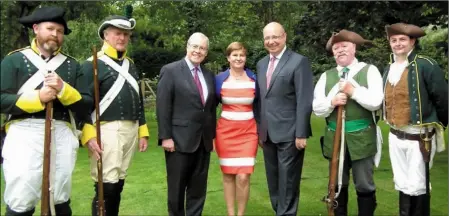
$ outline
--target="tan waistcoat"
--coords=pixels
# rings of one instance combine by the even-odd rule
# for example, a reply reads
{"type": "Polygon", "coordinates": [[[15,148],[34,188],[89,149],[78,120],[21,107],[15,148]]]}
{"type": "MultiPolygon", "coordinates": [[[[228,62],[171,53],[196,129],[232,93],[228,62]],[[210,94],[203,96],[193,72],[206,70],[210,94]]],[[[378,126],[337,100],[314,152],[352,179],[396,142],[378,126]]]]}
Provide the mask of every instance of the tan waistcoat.
{"type": "Polygon", "coordinates": [[[409,98],[408,79],[407,81],[408,75],[408,68],[406,68],[396,86],[392,86],[387,80],[385,92],[385,96],[386,116],[388,123],[394,126],[399,127],[404,126],[409,124],[410,120],[410,105],[409,98]]]}

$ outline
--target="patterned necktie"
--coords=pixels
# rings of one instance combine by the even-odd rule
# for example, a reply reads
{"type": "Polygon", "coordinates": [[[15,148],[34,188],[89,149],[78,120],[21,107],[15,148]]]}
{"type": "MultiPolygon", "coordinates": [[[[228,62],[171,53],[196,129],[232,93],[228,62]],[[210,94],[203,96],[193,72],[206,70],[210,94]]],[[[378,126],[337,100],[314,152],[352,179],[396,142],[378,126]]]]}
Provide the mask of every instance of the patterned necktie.
{"type": "Polygon", "coordinates": [[[203,106],[205,102],[204,99],[202,85],[199,78],[198,73],[198,67],[194,67],[194,80],[200,94],[201,99],[203,106]]]}
{"type": "Polygon", "coordinates": [[[274,65],[276,58],[277,57],[271,57],[270,60],[269,67],[266,75],[267,81],[267,89],[269,88],[273,72],[274,72],[274,65]]]}
{"type": "Polygon", "coordinates": [[[346,67],[345,66],[342,70],[342,73],[341,78],[343,79],[347,79],[347,76],[350,69],[346,67]]]}

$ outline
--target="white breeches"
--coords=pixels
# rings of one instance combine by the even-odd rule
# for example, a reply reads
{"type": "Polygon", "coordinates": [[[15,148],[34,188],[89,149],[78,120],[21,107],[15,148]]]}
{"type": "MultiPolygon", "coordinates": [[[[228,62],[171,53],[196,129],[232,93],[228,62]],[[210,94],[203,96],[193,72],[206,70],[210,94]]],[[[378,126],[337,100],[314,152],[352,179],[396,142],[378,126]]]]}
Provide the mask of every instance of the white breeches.
{"type": "MultiPolygon", "coordinates": [[[[103,148],[102,160],[103,176],[103,183],[116,183],[121,179],[125,179],[130,164],[138,145],[138,128],[139,126],[137,121],[125,121],[122,120],[118,121],[112,121],[101,125],[101,137],[103,148]]],[[[97,182],[97,162],[96,157],[90,156],[90,160],[91,176],[94,181],[97,182]]]]}
{"type": "MultiPolygon", "coordinates": [[[[420,149],[418,141],[412,140],[398,139],[397,136],[389,132],[389,153],[394,177],[395,189],[412,196],[418,196],[426,193],[425,163],[420,149]]],[[[432,139],[431,156],[429,167],[431,167],[435,151],[435,135],[432,139]]]]}
{"type": "MultiPolygon", "coordinates": [[[[41,195],[43,164],[43,153],[45,126],[45,119],[26,119],[20,121],[11,123],[5,139],[3,153],[4,162],[3,167],[5,182],[4,200],[11,210],[18,212],[25,212],[34,208],[40,200],[41,195]]],[[[71,176],[75,165],[78,147],[79,143],[70,127],[64,121],[52,121],[53,126],[52,135],[52,152],[54,159],[51,163],[50,183],[54,196],[54,203],[58,204],[66,202],[69,200],[71,192],[71,176]]]]}

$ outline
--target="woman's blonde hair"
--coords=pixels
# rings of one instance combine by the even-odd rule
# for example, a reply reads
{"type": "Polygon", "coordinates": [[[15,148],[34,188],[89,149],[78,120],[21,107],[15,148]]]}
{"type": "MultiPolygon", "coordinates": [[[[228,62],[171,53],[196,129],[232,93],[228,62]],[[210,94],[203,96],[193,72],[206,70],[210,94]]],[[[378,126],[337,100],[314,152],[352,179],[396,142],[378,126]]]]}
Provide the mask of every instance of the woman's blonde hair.
{"type": "Polygon", "coordinates": [[[240,42],[231,42],[233,43],[229,44],[226,50],[226,56],[228,56],[234,51],[238,50],[242,50],[245,54],[245,56],[247,51],[246,49],[242,43],[240,42]]]}

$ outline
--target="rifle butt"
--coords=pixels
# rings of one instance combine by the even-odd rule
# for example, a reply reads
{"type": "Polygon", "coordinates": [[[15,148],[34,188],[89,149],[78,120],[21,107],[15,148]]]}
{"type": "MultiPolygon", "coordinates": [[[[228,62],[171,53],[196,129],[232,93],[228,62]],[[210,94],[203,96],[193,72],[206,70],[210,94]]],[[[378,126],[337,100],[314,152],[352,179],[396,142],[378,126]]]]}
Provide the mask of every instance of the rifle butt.
{"type": "Polygon", "coordinates": [[[98,193],[97,208],[98,216],[105,216],[105,207],[104,202],[105,204],[104,195],[103,174],[102,171],[103,170],[102,165],[102,157],[100,154],[100,158],[97,162],[97,179],[98,193]]]}

